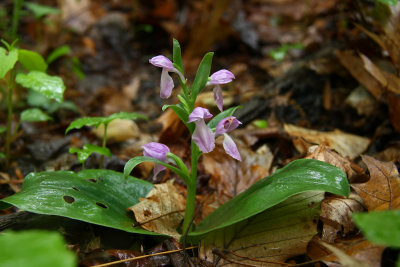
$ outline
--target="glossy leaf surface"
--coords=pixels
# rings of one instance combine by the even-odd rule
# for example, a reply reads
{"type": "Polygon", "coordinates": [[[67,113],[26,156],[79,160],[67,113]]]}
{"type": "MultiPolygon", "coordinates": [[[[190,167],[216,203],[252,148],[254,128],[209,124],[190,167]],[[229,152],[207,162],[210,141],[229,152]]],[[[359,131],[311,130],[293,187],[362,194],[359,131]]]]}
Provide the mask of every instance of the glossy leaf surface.
{"type": "Polygon", "coordinates": [[[154,187],[151,183],[135,178],[129,176],[127,180],[122,173],[109,170],[84,170],[78,173],[64,171],[31,173],[26,177],[21,191],[0,201],[5,208],[4,202],[13,205],[23,210],[35,213],[51,215],[58,215],[91,223],[135,233],[148,234],[155,234],[137,227],[132,227],[135,222],[129,215],[126,209],[131,206],[139,202],[139,198],[144,197],[154,187]]]}
{"type": "Polygon", "coordinates": [[[27,74],[21,73],[17,74],[16,78],[16,82],[22,85],[23,87],[28,88],[40,93],[50,99],[54,99],[59,102],[63,102],[63,94],[66,89],[62,79],[57,76],[51,76],[45,73],[38,71],[32,71],[27,74]]]}
{"type": "Polygon", "coordinates": [[[249,189],[235,197],[218,208],[207,217],[197,226],[195,231],[190,233],[190,236],[202,235],[215,230],[237,223],[261,212],[280,203],[293,195],[312,190],[324,191],[339,195],[348,196],[350,191],[346,175],[341,169],[321,161],[306,159],[300,159],[292,162],[283,168],[278,170],[273,174],[253,184],[249,189]]]}

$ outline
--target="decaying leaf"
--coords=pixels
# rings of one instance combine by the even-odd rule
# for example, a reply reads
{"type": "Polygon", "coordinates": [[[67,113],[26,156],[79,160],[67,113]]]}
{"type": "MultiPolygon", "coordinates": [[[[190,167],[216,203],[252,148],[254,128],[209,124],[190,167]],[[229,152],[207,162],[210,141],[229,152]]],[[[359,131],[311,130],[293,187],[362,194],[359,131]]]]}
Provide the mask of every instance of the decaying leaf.
{"type": "Polygon", "coordinates": [[[370,180],[365,183],[352,185],[353,189],[358,193],[363,200],[369,211],[376,210],[381,210],[395,208],[394,203],[395,197],[400,195],[400,182],[399,173],[393,162],[382,162],[377,160],[372,157],[364,155],[362,159],[367,166],[370,173],[370,180]]]}
{"type": "Polygon", "coordinates": [[[363,169],[348,159],[340,155],[328,147],[324,145],[320,145],[318,146],[313,146],[309,148],[309,154],[304,158],[315,159],[326,162],[339,168],[343,170],[346,174],[350,182],[361,180],[367,180],[367,175],[365,174],[363,169]]]}
{"type": "Polygon", "coordinates": [[[323,192],[309,191],[304,193],[296,195],[276,206],[246,220],[228,227],[213,232],[206,236],[202,243],[199,256],[202,260],[212,262],[218,266],[222,265],[229,262],[213,253],[213,248],[222,251],[229,251],[234,252],[227,255],[230,259],[243,264],[256,264],[258,265],[271,263],[271,261],[282,262],[291,257],[305,253],[309,241],[317,232],[317,226],[320,203],[324,196],[323,192]],[[251,260],[256,258],[257,262],[251,260]]]}
{"type": "Polygon", "coordinates": [[[400,79],[396,76],[393,74],[380,69],[380,68],[373,63],[369,58],[364,55],[360,53],[360,56],[364,64],[364,68],[368,71],[368,73],[372,76],[380,83],[382,87],[394,93],[400,93],[400,79]]]}
{"type": "Polygon", "coordinates": [[[267,146],[264,146],[255,152],[250,149],[238,139],[235,140],[243,160],[240,162],[226,155],[221,143],[221,138],[217,138],[216,147],[212,152],[203,155],[202,163],[204,166],[206,173],[210,174],[210,186],[217,188],[218,197],[218,201],[220,205],[240,193],[244,191],[254,183],[260,179],[269,175],[269,171],[273,160],[273,155],[267,146]]]}
{"type": "Polygon", "coordinates": [[[171,109],[167,109],[157,120],[157,122],[161,123],[163,127],[162,131],[159,138],[160,142],[165,144],[168,145],[173,141],[171,140],[176,140],[180,138],[184,138],[187,135],[188,131],[184,124],[181,121],[174,111],[171,109]]]}
{"type": "Polygon", "coordinates": [[[155,186],[144,199],[142,198],[139,203],[129,208],[134,212],[136,220],[142,228],[155,232],[171,236],[179,241],[180,235],[176,230],[180,224],[184,217],[185,205],[185,199],[179,192],[173,184],[173,179],[169,182],[155,185],[155,186]]]}
{"type": "Polygon", "coordinates": [[[298,139],[293,141],[294,144],[299,152],[306,153],[311,145],[318,144],[323,144],[333,149],[343,156],[351,159],[355,158],[365,151],[369,145],[370,141],[368,138],[363,137],[351,134],[345,133],[339,130],[335,130],[331,132],[322,132],[318,131],[287,124],[285,124],[284,129],[289,135],[298,139]],[[307,142],[298,142],[303,139],[307,142]]]}
{"type": "Polygon", "coordinates": [[[370,266],[366,263],[358,260],[348,255],[343,251],[341,249],[337,248],[334,246],[326,243],[322,243],[323,247],[324,246],[334,253],[338,259],[338,260],[343,267],[367,267],[370,266]]]}
{"type": "Polygon", "coordinates": [[[336,53],[341,63],[359,83],[363,85],[377,100],[382,100],[384,93],[384,88],[380,84],[364,67],[362,60],[352,51],[348,50],[344,51],[337,51],[336,53]]]}
{"type": "MultiPolygon", "coordinates": [[[[138,127],[134,121],[130,120],[115,119],[108,124],[107,131],[107,140],[109,141],[120,142],[125,141],[131,138],[135,138],[138,137],[140,132],[138,127]]],[[[93,133],[99,138],[103,138],[104,132],[104,125],[102,124],[97,128],[93,129],[93,133]]]]}
{"type": "Polygon", "coordinates": [[[322,237],[320,238],[324,241],[329,243],[333,243],[338,236],[346,236],[355,229],[355,225],[350,215],[354,212],[359,212],[364,211],[364,207],[361,198],[357,194],[351,193],[349,198],[330,197],[323,200],[321,204],[321,213],[320,218],[323,223],[322,237]]]}

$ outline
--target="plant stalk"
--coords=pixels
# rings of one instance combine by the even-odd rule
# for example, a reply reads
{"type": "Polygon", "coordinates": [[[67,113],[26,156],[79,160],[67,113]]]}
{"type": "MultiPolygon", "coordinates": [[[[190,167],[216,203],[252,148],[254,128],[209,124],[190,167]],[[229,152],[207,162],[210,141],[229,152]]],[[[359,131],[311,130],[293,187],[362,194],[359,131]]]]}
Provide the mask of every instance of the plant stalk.
{"type": "Polygon", "coordinates": [[[197,169],[198,161],[200,154],[198,148],[194,141],[192,139],[191,144],[191,175],[189,183],[187,184],[186,207],[183,225],[183,233],[187,233],[191,230],[187,228],[191,225],[191,222],[194,218],[194,213],[196,201],[196,197],[197,175],[197,169]]]}
{"type": "MultiPolygon", "coordinates": [[[[104,131],[102,143],[102,147],[105,148],[106,148],[107,137],[107,133],[108,123],[105,123],[104,126],[104,131]]],[[[104,156],[105,155],[101,155],[99,163],[99,168],[101,169],[103,168],[104,156]]]]}

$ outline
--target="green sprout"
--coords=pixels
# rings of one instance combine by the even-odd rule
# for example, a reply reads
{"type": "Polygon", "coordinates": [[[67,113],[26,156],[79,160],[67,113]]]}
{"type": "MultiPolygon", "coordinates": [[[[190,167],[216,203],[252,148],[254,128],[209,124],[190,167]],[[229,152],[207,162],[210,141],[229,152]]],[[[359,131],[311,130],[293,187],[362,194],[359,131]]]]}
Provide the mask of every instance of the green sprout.
{"type": "Polygon", "coordinates": [[[97,153],[103,156],[112,157],[111,152],[108,148],[95,145],[91,144],[88,144],[84,145],[82,149],[81,149],[74,147],[70,148],[69,150],[70,154],[77,153],[78,162],[82,164],[82,166],[83,170],[85,166],[85,162],[89,157],[92,153],[97,153]]]}
{"type": "Polygon", "coordinates": [[[8,110],[6,130],[6,140],[5,151],[6,167],[8,167],[10,162],[10,149],[12,141],[14,140],[19,127],[22,121],[34,122],[50,120],[49,116],[39,109],[29,109],[24,111],[14,130],[12,129],[13,107],[12,97],[14,88],[19,84],[23,87],[39,93],[49,100],[53,99],[59,102],[63,102],[63,94],[65,90],[65,86],[61,78],[57,76],[51,76],[45,73],[47,69],[47,64],[41,55],[33,51],[15,48],[15,40],[11,45],[2,40],[4,47],[0,47],[0,79],[5,85],[7,89],[2,91],[7,95],[7,104],[8,110]],[[20,63],[25,72],[17,72],[16,63],[20,63]]]}
{"type": "MultiPolygon", "coordinates": [[[[107,129],[110,122],[116,119],[128,119],[132,120],[141,119],[148,119],[146,116],[136,113],[119,112],[121,113],[116,113],[111,115],[107,117],[85,117],[77,119],[70,124],[64,133],[66,134],[73,129],[80,129],[85,126],[89,127],[93,126],[97,128],[101,125],[104,125],[104,131],[102,143],[102,148],[106,150],[107,136],[107,129]]],[[[102,154],[99,164],[100,168],[103,168],[104,153],[99,153],[102,154]]],[[[76,153],[71,151],[70,151],[72,153],[76,153]]]]}
{"type": "Polygon", "coordinates": [[[282,45],[278,48],[270,51],[269,54],[269,56],[275,60],[275,61],[280,62],[285,58],[289,50],[294,49],[295,49],[299,50],[304,48],[305,47],[301,44],[299,43],[295,43],[293,44],[286,44],[282,45]]]}

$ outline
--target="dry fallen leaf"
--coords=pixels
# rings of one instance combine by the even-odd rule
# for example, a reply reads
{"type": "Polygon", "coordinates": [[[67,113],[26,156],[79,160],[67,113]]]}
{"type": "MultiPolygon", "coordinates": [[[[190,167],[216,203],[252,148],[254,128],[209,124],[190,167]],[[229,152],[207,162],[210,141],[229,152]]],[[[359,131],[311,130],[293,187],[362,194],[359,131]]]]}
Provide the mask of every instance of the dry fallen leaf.
{"type": "Polygon", "coordinates": [[[273,155],[267,146],[263,146],[256,152],[252,151],[238,139],[235,140],[243,160],[240,162],[227,155],[222,146],[220,137],[216,142],[216,148],[211,152],[203,155],[202,163],[207,174],[210,174],[210,181],[209,186],[217,188],[218,196],[217,198],[220,205],[240,193],[244,191],[254,183],[260,179],[269,175],[269,171],[273,160],[273,155]]]}
{"type": "MultiPolygon", "coordinates": [[[[382,253],[385,247],[376,245],[371,243],[363,238],[365,237],[350,237],[349,238],[340,240],[340,242],[332,245],[344,252],[348,255],[357,260],[363,262],[367,264],[371,267],[381,267],[381,259],[382,253]]],[[[309,243],[307,250],[307,255],[313,260],[323,260],[323,262],[329,266],[342,266],[335,263],[339,261],[337,256],[324,246],[323,247],[321,239],[319,236],[315,236],[309,243]]]]}
{"type": "MultiPolygon", "coordinates": [[[[129,139],[138,137],[140,133],[139,129],[135,122],[131,120],[127,120],[115,119],[108,124],[107,133],[107,141],[121,142],[125,141],[129,139]]],[[[104,125],[102,124],[97,128],[93,128],[93,132],[98,138],[102,139],[104,134],[104,125]]]]}
{"type": "Polygon", "coordinates": [[[352,220],[351,216],[353,212],[360,212],[364,211],[364,207],[361,199],[356,193],[351,193],[349,198],[330,197],[323,200],[321,204],[321,212],[320,219],[323,223],[322,237],[321,238],[324,242],[333,243],[337,239],[338,235],[342,236],[346,236],[351,232],[355,230],[355,225],[352,220]]]}
{"type": "Polygon", "coordinates": [[[173,179],[168,182],[161,184],[156,184],[152,190],[148,194],[145,198],[141,198],[139,203],[129,208],[134,212],[136,220],[140,225],[144,229],[170,236],[179,241],[180,235],[176,230],[180,224],[184,217],[185,206],[186,204],[185,199],[179,192],[173,184],[173,179]]]}
{"type": "Polygon", "coordinates": [[[308,145],[303,142],[301,143],[294,141],[294,144],[299,151],[305,153],[312,144],[323,144],[333,149],[343,156],[351,159],[355,158],[365,151],[369,145],[370,141],[368,138],[363,137],[351,134],[345,133],[339,130],[337,130],[330,132],[322,132],[318,131],[287,124],[285,124],[284,129],[290,136],[302,139],[309,143],[307,148],[303,146],[308,145]]]}
{"type": "Polygon", "coordinates": [[[309,154],[304,158],[314,159],[326,162],[337,167],[341,169],[345,172],[347,176],[349,181],[351,182],[359,180],[367,180],[367,175],[365,174],[363,169],[348,159],[340,155],[336,152],[332,150],[324,145],[320,145],[318,146],[313,146],[309,148],[309,154]]]}
{"type": "Polygon", "coordinates": [[[335,246],[327,244],[328,243],[322,243],[323,247],[324,246],[334,253],[338,259],[338,260],[343,267],[368,267],[370,266],[366,263],[356,259],[351,256],[347,255],[345,252],[340,249],[335,247],[335,246]]]}
{"type": "Polygon", "coordinates": [[[363,200],[369,211],[380,209],[386,209],[395,208],[393,204],[395,197],[400,195],[400,182],[399,173],[393,162],[382,162],[377,160],[372,157],[364,155],[362,159],[367,166],[370,173],[370,179],[368,182],[360,184],[353,184],[352,187],[360,196],[363,200]]]}
{"type": "Polygon", "coordinates": [[[352,51],[348,50],[344,51],[337,51],[336,53],[341,63],[359,83],[363,85],[377,100],[382,100],[384,93],[384,88],[380,84],[364,67],[362,60],[352,51]]]}

